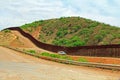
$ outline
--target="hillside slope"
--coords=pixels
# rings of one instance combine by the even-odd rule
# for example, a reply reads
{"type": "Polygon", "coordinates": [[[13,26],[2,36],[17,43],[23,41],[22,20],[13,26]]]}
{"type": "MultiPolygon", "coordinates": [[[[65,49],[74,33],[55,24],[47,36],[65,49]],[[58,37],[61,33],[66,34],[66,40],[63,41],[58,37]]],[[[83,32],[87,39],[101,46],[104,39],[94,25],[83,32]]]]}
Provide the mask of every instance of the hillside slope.
{"type": "Polygon", "coordinates": [[[0,31],[0,45],[10,45],[10,43],[16,39],[17,39],[17,36],[14,36],[16,35],[9,30],[2,30],[4,31],[0,31]]]}
{"type": "Polygon", "coordinates": [[[0,45],[5,45],[17,48],[36,48],[36,46],[28,39],[22,35],[17,31],[14,31],[6,29],[6,30],[1,31],[0,34],[0,45]]]}
{"type": "Polygon", "coordinates": [[[119,44],[120,42],[120,28],[106,24],[95,21],[92,21],[92,20],[79,17],[62,17],[58,19],[56,19],[42,20],[33,22],[33,23],[22,25],[21,28],[25,31],[33,35],[37,29],[37,35],[40,35],[36,37],[35,35],[35,38],[44,43],[56,45],[63,46],[76,46],[93,45],[100,45],[115,44],[119,44]],[[41,29],[38,29],[39,28],[41,29]]]}

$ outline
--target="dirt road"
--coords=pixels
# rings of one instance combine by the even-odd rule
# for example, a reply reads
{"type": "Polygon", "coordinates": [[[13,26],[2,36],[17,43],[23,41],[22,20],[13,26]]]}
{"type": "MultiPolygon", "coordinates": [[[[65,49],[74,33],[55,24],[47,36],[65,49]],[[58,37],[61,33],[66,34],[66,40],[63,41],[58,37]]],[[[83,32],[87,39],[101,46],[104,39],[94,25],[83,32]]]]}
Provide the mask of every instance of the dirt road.
{"type": "Polygon", "coordinates": [[[106,70],[102,70],[91,68],[76,66],[69,65],[63,64],[58,63],[44,60],[33,57],[28,55],[22,54],[12,50],[6,48],[0,47],[0,80],[119,80],[120,74],[120,72],[115,72],[106,70]]]}

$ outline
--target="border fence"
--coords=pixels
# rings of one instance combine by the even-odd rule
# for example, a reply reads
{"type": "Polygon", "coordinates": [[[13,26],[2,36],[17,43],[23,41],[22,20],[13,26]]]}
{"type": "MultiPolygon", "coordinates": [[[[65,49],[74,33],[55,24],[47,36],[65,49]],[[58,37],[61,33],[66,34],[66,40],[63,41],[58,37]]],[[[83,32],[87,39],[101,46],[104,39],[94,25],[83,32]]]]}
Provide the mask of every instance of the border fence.
{"type": "Polygon", "coordinates": [[[69,55],[84,56],[90,56],[105,57],[119,57],[120,59],[120,45],[119,44],[107,45],[100,45],[90,46],[86,46],[72,47],[57,46],[54,46],[56,45],[46,44],[41,42],[35,39],[34,37],[27,33],[22,30],[21,28],[17,27],[13,27],[9,28],[6,28],[10,30],[15,30],[20,32],[22,35],[30,40],[38,47],[43,49],[48,50],[53,52],[64,51],[69,55]]]}

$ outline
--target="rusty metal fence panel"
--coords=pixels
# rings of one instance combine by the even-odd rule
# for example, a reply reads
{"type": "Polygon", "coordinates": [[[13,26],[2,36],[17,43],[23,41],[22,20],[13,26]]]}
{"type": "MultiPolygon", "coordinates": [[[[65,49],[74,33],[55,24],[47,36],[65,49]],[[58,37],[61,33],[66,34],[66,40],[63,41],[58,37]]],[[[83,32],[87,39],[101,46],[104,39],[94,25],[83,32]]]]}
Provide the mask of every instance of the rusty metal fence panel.
{"type": "Polygon", "coordinates": [[[26,37],[30,40],[38,47],[43,49],[48,50],[53,52],[64,51],[69,55],[73,55],[84,56],[90,56],[105,57],[120,57],[120,45],[119,44],[107,45],[100,45],[86,46],[75,47],[71,47],[57,46],[43,43],[37,40],[29,34],[25,32],[21,29],[18,27],[10,27],[12,28],[7,28],[7,29],[19,31],[22,35],[26,37]]]}

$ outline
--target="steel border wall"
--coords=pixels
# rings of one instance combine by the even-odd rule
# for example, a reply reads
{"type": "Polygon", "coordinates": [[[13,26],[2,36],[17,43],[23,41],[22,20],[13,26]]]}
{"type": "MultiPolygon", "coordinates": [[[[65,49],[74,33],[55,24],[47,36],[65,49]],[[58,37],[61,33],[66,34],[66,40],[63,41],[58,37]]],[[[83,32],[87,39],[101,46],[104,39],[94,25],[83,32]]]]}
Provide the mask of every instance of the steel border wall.
{"type": "Polygon", "coordinates": [[[29,34],[23,31],[21,28],[17,27],[10,27],[12,28],[7,28],[7,29],[19,31],[23,36],[28,38],[30,40],[38,47],[43,49],[48,50],[53,52],[64,51],[69,55],[73,55],[86,56],[90,56],[105,57],[120,57],[120,45],[119,44],[107,45],[102,45],[88,46],[73,47],[69,47],[57,46],[43,43],[37,40],[29,34]]]}

